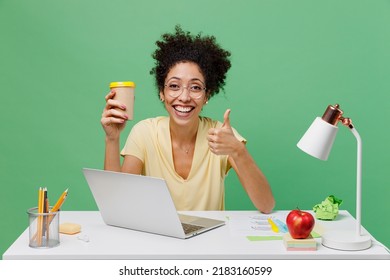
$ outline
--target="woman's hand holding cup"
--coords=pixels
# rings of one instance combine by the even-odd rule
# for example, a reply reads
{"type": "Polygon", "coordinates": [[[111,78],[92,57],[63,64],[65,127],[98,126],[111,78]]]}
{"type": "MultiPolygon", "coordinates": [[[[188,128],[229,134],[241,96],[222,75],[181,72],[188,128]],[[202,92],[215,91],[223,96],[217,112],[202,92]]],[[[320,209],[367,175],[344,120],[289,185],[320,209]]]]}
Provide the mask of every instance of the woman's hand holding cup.
{"type": "Polygon", "coordinates": [[[106,105],[103,111],[101,121],[102,126],[105,132],[107,137],[114,139],[119,138],[121,132],[124,128],[128,119],[128,115],[126,113],[126,105],[119,101],[114,99],[116,92],[113,88],[105,97],[106,105]]]}

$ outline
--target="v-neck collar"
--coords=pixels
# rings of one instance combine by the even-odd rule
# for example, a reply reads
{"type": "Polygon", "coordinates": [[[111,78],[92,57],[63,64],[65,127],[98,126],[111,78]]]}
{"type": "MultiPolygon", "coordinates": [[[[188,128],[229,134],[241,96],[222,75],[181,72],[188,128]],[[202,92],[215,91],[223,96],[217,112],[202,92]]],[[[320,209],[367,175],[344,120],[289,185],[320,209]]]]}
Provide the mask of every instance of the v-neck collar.
{"type": "Polygon", "coordinates": [[[172,142],[170,134],[170,120],[168,116],[164,121],[164,122],[160,129],[158,137],[163,137],[168,132],[168,145],[165,147],[160,145],[162,141],[159,141],[161,150],[162,150],[165,158],[168,159],[169,163],[173,168],[175,175],[179,180],[184,181],[188,181],[192,177],[194,172],[199,169],[199,167],[202,163],[201,157],[204,157],[204,153],[208,151],[208,145],[206,140],[207,134],[206,136],[203,128],[204,124],[201,117],[199,117],[198,127],[196,137],[194,151],[190,170],[188,175],[186,179],[180,176],[176,171],[174,167],[173,155],[172,146],[172,142]]]}

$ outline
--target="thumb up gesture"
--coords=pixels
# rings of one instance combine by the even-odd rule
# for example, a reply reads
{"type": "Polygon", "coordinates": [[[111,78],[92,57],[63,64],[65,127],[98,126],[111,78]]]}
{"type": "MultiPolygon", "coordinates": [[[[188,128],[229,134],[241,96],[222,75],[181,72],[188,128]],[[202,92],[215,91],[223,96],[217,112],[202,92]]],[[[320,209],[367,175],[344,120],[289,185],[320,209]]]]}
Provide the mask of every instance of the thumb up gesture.
{"type": "Polygon", "coordinates": [[[238,149],[238,145],[242,143],[235,137],[230,122],[230,114],[231,110],[227,109],[224,114],[224,122],[220,128],[213,128],[209,129],[207,138],[210,150],[217,155],[231,155],[238,149]]]}
{"type": "Polygon", "coordinates": [[[224,122],[222,126],[224,128],[230,129],[231,130],[230,120],[229,116],[230,116],[231,109],[227,109],[224,114],[224,122]]]}

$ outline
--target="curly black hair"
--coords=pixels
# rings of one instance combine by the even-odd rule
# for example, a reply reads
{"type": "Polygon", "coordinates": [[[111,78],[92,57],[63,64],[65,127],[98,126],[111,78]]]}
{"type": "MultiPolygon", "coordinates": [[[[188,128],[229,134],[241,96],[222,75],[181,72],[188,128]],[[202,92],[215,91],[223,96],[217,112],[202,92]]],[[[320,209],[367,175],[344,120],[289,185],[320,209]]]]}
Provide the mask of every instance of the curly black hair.
{"type": "Polygon", "coordinates": [[[231,54],[229,51],[222,49],[216,41],[215,36],[204,36],[200,33],[194,36],[188,32],[184,32],[180,26],[176,25],[174,34],[165,33],[161,37],[161,41],[156,41],[157,48],[152,56],[155,60],[155,66],[149,73],[155,76],[156,85],[159,91],[163,90],[166,77],[172,67],[181,62],[193,62],[198,65],[204,77],[207,90],[207,97],[209,98],[218,93],[224,89],[226,74],[231,66],[229,58],[231,54]]]}

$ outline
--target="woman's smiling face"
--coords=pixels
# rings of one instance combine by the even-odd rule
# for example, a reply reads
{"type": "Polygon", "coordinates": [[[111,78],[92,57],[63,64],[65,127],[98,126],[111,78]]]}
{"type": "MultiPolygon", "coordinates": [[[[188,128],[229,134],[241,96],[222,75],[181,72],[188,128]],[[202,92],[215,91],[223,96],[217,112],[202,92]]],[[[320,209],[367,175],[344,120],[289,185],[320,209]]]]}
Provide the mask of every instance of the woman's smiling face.
{"type": "Polygon", "coordinates": [[[180,125],[187,125],[193,122],[197,123],[199,115],[203,107],[207,100],[204,75],[201,72],[198,65],[192,62],[181,62],[173,66],[166,77],[164,90],[160,94],[160,98],[164,101],[166,109],[171,117],[171,120],[180,125]]]}

